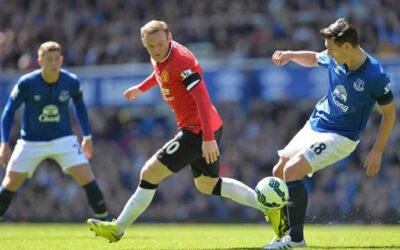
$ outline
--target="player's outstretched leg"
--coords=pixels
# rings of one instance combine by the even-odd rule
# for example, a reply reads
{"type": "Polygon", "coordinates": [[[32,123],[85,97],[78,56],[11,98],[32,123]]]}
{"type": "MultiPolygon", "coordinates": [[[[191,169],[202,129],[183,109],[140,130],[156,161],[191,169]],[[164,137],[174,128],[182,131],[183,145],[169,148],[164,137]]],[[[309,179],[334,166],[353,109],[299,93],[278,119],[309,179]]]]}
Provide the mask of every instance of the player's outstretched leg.
{"type": "Polygon", "coordinates": [[[256,200],[256,195],[255,191],[243,183],[237,180],[230,178],[225,177],[215,178],[205,176],[201,175],[200,177],[195,178],[196,187],[197,187],[199,191],[205,194],[210,194],[220,196],[231,199],[236,202],[256,209],[264,213],[265,213],[265,209],[259,206],[256,200]]]}
{"type": "MultiPolygon", "coordinates": [[[[218,179],[221,184],[220,191],[220,195],[223,197],[231,199],[234,201],[244,205],[252,207],[264,213],[265,209],[259,206],[256,200],[256,194],[254,190],[243,183],[235,179],[225,177],[218,179]]],[[[214,189],[217,188],[218,182],[216,186],[214,189]]]]}
{"type": "Polygon", "coordinates": [[[123,234],[124,233],[120,234],[117,233],[118,225],[117,227],[116,222],[114,219],[112,222],[102,221],[95,219],[88,219],[87,222],[91,230],[95,232],[96,236],[100,236],[105,238],[109,240],[111,244],[111,242],[116,242],[120,240],[122,238],[123,234]]]}

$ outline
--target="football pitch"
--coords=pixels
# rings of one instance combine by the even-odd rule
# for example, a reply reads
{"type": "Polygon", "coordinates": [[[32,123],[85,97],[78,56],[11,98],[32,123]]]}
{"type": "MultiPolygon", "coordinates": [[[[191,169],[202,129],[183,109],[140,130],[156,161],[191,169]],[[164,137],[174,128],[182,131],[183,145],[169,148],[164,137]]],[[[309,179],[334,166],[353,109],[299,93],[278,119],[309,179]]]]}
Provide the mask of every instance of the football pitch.
{"type": "MultiPolygon", "coordinates": [[[[185,249],[259,249],[265,244],[270,241],[273,235],[270,225],[238,224],[138,224],[130,227],[126,232],[122,240],[116,243],[109,243],[103,238],[95,237],[86,224],[39,224],[1,223],[0,228],[0,249],[12,250],[17,249],[54,249],[58,250],[65,249],[185,249]]],[[[307,225],[305,231],[308,248],[313,249],[400,249],[400,226],[362,226],[344,225],[336,226],[318,225],[307,225]]]]}

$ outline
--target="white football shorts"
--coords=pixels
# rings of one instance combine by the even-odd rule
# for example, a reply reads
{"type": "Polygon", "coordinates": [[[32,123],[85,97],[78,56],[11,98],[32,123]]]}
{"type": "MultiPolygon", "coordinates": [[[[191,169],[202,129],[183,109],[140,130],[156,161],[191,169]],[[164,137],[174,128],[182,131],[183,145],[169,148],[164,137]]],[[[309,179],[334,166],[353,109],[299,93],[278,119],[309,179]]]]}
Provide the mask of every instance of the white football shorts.
{"type": "Polygon", "coordinates": [[[55,160],[61,167],[64,172],[69,168],[78,165],[88,163],[88,161],[75,135],[62,137],[51,141],[40,142],[32,141],[26,141],[22,139],[18,140],[7,167],[8,170],[20,173],[27,173],[30,178],[36,169],[40,162],[47,158],[55,160]]]}
{"type": "Polygon", "coordinates": [[[296,134],[285,148],[277,152],[281,158],[282,156],[292,158],[298,155],[303,155],[310,165],[312,169],[312,173],[311,174],[344,158],[351,154],[357,146],[359,141],[353,141],[348,138],[335,133],[325,132],[318,132],[313,130],[308,121],[303,128],[296,134]]]}

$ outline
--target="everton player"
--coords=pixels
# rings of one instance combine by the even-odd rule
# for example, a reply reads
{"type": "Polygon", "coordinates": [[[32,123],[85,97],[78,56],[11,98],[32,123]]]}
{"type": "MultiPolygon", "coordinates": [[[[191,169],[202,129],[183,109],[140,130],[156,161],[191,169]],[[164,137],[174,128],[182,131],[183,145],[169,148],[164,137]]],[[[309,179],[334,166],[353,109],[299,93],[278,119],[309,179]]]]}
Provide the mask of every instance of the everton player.
{"type": "Polygon", "coordinates": [[[330,87],[328,93],[317,103],[309,120],[284,149],[278,152],[280,158],[273,170],[273,175],[282,178],[288,185],[290,198],[287,212],[290,229],[287,236],[286,214],[279,211],[269,217],[274,217],[271,221],[277,232],[278,239],[283,236],[279,241],[265,246],[264,249],[281,249],[305,247],[303,232],[307,203],[307,194],[303,181],[304,176],[324,168],[346,157],[354,151],[359,141],[360,134],[367,125],[368,118],[376,102],[382,114],[381,124],[375,143],[366,158],[364,164],[367,176],[374,176],[379,172],[383,153],[395,120],[395,105],[390,87],[390,81],[388,76],[384,71],[378,61],[371,56],[360,47],[356,30],[347,20],[341,18],[319,32],[325,40],[326,50],[320,53],[308,51],[276,51],[271,59],[277,66],[282,66],[291,61],[306,67],[322,66],[327,68],[329,73],[330,87]]]}
{"type": "MultiPolygon", "coordinates": [[[[229,198],[235,201],[260,210],[266,212],[256,204],[254,190],[234,179],[219,177],[219,156],[218,143],[222,134],[222,121],[216,109],[212,104],[203,79],[202,70],[197,60],[187,48],[172,40],[172,36],[165,22],[152,20],[141,28],[142,43],[150,55],[154,71],[145,81],[126,90],[125,97],[132,101],[144,92],[157,85],[160,89],[163,97],[175,114],[179,131],[174,138],[168,142],[151,157],[142,168],[139,186],[127,203],[116,221],[110,222],[103,222],[93,219],[88,220],[89,227],[97,233],[113,242],[118,241],[127,227],[138,218],[143,211],[148,207],[156,191],[158,185],[163,179],[172,174],[179,171],[187,165],[190,165],[196,187],[201,193],[209,195],[216,195],[229,198]]],[[[177,184],[176,188],[181,188],[177,184]]]]}
{"type": "Polygon", "coordinates": [[[62,64],[61,48],[58,43],[51,41],[42,44],[38,51],[38,63],[42,68],[22,76],[14,87],[4,109],[1,121],[1,134],[0,163],[2,167],[7,167],[5,176],[0,188],[0,218],[5,213],[14,194],[27,177],[31,177],[39,163],[46,158],[54,159],[61,167],[63,171],[69,174],[84,188],[90,205],[98,218],[103,220],[107,219],[108,215],[102,193],[97,184],[87,159],[92,157],[92,143],[86,107],[83,100],[80,82],[76,75],[60,68],[62,64]],[[21,137],[18,141],[12,154],[8,142],[13,123],[15,111],[25,103],[21,132],[21,137]],[[68,105],[71,98],[74,104],[76,113],[83,135],[82,145],[80,145],[71,130],[68,105]]]}

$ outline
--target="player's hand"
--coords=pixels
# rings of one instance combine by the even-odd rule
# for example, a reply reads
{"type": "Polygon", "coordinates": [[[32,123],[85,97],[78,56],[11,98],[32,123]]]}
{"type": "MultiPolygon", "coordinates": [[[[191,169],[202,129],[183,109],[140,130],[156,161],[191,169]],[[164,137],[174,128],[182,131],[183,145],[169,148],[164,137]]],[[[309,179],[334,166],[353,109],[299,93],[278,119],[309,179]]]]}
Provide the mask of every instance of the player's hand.
{"type": "Polygon", "coordinates": [[[83,151],[84,152],[87,159],[91,159],[93,155],[93,146],[92,139],[83,139],[82,142],[81,146],[83,151]]]}
{"type": "Polygon", "coordinates": [[[207,164],[209,164],[213,163],[218,160],[219,155],[219,151],[217,143],[215,140],[211,140],[213,141],[203,141],[202,146],[203,157],[205,158],[207,164]]]}
{"type": "Polygon", "coordinates": [[[6,142],[2,142],[0,146],[0,166],[4,168],[6,168],[11,155],[11,150],[8,143],[6,142]]]}
{"type": "Polygon", "coordinates": [[[380,170],[382,157],[382,153],[374,150],[370,151],[366,158],[364,165],[364,166],[366,169],[366,175],[369,176],[373,176],[377,174],[380,170]]]}
{"type": "Polygon", "coordinates": [[[277,50],[279,51],[275,51],[272,57],[272,62],[278,66],[283,66],[289,62],[290,61],[291,51],[281,51],[277,50]]]}
{"type": "Polygon", "coordinates": [[[133,101],[141,94],[143,93],[139,88],[138,86],[134,86],[128,89],[124,92],[124,95],[128,100],[133,101]]]}

